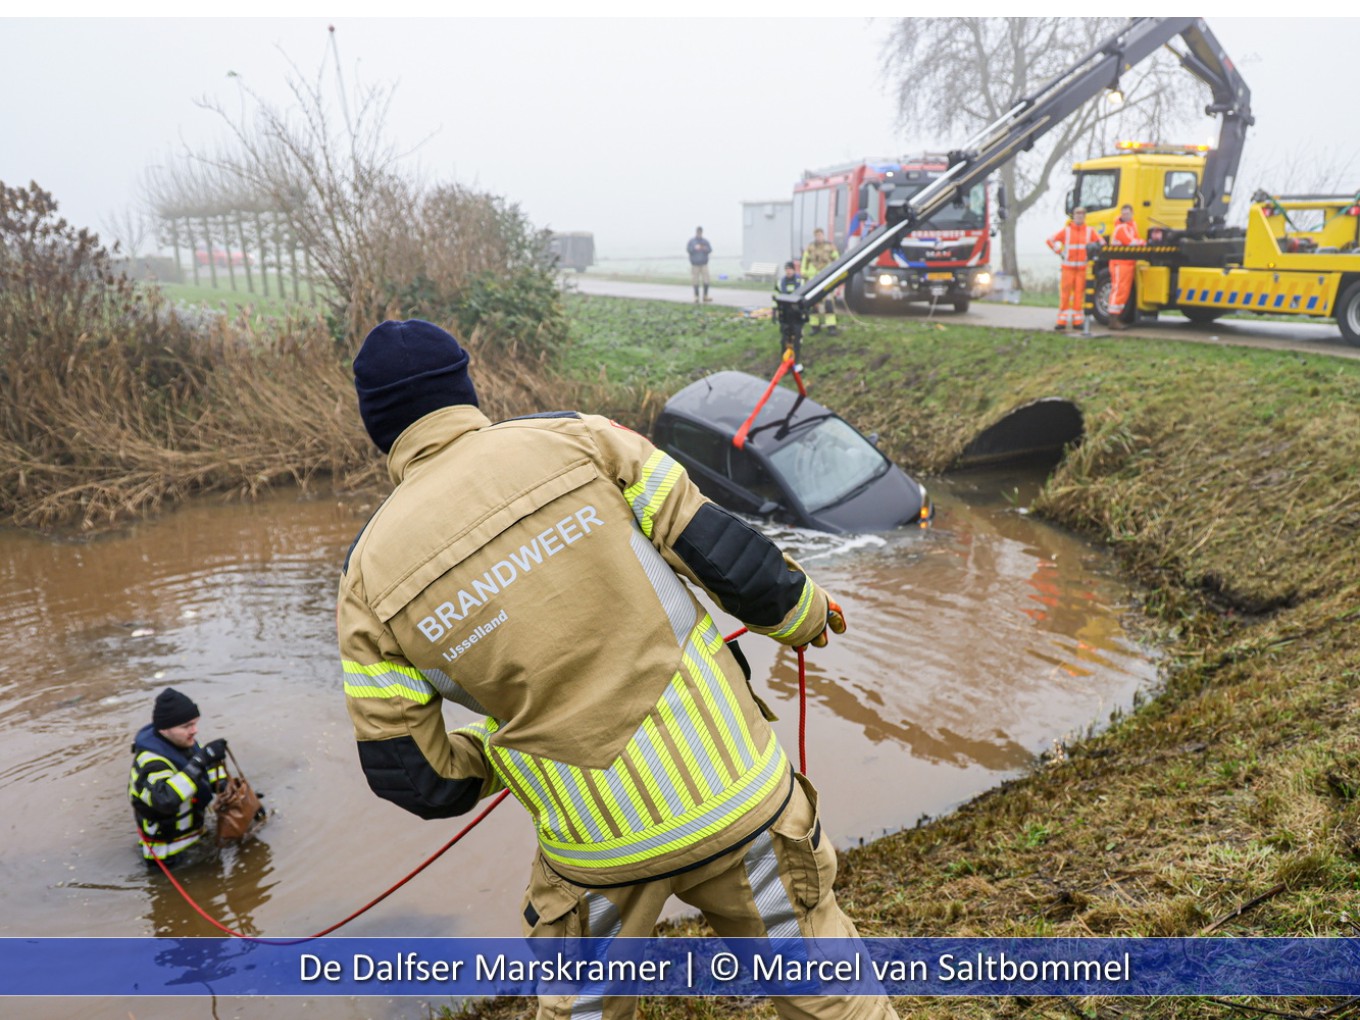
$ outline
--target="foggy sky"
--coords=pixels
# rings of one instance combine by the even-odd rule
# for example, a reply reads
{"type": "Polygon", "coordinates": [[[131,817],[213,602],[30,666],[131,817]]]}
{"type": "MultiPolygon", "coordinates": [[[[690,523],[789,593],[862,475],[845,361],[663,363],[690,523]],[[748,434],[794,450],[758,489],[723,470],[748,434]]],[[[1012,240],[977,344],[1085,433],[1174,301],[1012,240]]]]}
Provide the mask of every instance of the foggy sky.
{"type": "MultiPolygon", "coordinates": [[[[327,25],[333,22],[346,82],[395,83],[388,132],[427,177],[470,185],[517,201],[535,223],[559,230],[593,230],[601,256],[678,255],[696,225],[703,225],[718,254],[740,254],[742,200],[786,199],[804,169],[859,158],[962,143],[901,130],[879,60],[891,19],[724,18],[309,19],[0,19],[0,180],[12,185],[35,181],[55,195],[70,222],[100,230],[135,200],[144,170],[189,146],[204,146],[225,139],[223,123],[193,101],[206,96],[239,110],[238,81],[274,101],[285,102],[289,58],[306,77],[315,76],[328,52],[327,25]]],[[[1252,87],[1257,123],[1250,135],[1239,188],[1300,189],[1306,169],[1324,164],[1360,191],[1360,139],[1337,83],[1351,79],[1360,53],[1360,19],[1209,19],[1210,24],[1252,87]]],[[[1026,219],[1021,251],[1054,229],[1068,174],[1064,169],[1048,211],[1026,219]]],[[[1205,119],[1186,141],[1205,141],[1216,135],[1216,122],[1205,119]]]]}

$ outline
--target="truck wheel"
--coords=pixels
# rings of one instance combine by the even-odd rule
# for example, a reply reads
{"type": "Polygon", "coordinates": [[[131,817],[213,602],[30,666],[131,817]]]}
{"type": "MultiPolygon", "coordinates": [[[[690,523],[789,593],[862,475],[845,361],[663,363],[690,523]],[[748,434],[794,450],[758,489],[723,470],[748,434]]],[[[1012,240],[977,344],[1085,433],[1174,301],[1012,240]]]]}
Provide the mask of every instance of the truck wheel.
{"type": "Polygon", "coordinates": [[[1224,314],[1223,310],[1208,308],[1183,306],[1179,309],[1190,323],[1196,325],[1206,325],[1212,323],[1224,314]]]}
{"type": "Polygon", "coordinates": [[[1360,279],[1351,283],[1342,294],[1336,305],[1336,318],[1343,338],[1351,345],[1360,346],[1360,279]]]}
{"type": "MultiPolygon", "coordinates": [[[[1093,301],[1093,315],[1100,324],[1108,326],[1110,321],[1109,303],[1113,287],[1111,274],[1107,267],[1097,273],[1093,301]]],[[[1136,285],[1130,288],[1130,293],[1120,316],[1121,321],[1127,324],[1133,324],[1136,316],[1136,285]]]]}
{"type": "Polygon", "coordinates": [[[849,282],[846,292],[846,300],[849,310],[858,315],[868,315],[871,311],[871,304],[864,295],[865,284],[861,275],[857,274],[849,282]]]}
{"type": "Polygon", "coordinates": [[[1093,302],[1093,315],[1099,324],[1109,326],[1109,300],[1112,289],[1111,275],[1107,269],[1102,269],[1097,274],[1093,302]]]}
{"type": "Polygon", "coordinates": [[[966,313],[970,309],[971,299],[966,296],[961,298],[956,298],[953,302],[954,311],[958,314],[966,313]]]}

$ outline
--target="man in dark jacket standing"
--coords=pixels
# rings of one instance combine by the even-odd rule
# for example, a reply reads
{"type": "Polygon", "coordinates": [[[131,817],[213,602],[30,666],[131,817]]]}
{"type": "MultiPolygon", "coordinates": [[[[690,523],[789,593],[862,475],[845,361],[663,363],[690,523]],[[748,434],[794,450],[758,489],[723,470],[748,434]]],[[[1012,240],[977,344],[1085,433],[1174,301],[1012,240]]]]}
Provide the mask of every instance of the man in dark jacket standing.
{"type": "Polygon", "coordinates": [[[709,291],[710,279],[708,263],[712,248],[710,242],[703,237],[703,227],[696,227],[696,233],[688,242],[686,248],[691,266],[691,275],[696,304],[701,302],[700,288],[702,284],[702,302],[710,302],[709,291]]]}
{"type": "MultiPolygon", "coordinates": [[[[336,617],[346,695],[364,773],[374,793],[426,819],[464,814],[482,798],[508,788],[534,821],[539,847],[520,912],[529,937],[647,937],[671,895],[701,910],[720,936],[789,940],[857,935],[832,893],[837,854],[817,815],[816,791],[793,770],[740,663],[687,583],[699,588],[758,633],[787,645],[823,644],[846,627],[840,607],[766,537],[701,495],[680,465],[641,436],[600,416],[558,411],[492,424],[479,410],[465,350],[433,323],[412,320],[376,326],[353,361],[360,412],[369,435],[386,454],[395,490],[366,525],[346,558],[336,617]],[[475,722],[447,731],[440,707],[446,697],[474,711],[475,722]]],[[[895,1017],[886,996],[776,997],[781,1017],[874,1020],[895,1017]]],[[[635,1013],[632,999],[587,995],[540,999],[539,1017],[589,1016],[625,1020],[635,1013]]]]}
{"type": "Polygon", "coordinates": [[[190,697],[168,687],[156,697],[152,720],[137,733],[132,748],[133,758],[128,790],[142,838],[142,853],[149,865],[157,858],[171,863],[202,838],[206,811],[216,789],[227,779],[222,763],[228,743],[221,737],[200,748],[196,740],[200,711],[190,697]]]}

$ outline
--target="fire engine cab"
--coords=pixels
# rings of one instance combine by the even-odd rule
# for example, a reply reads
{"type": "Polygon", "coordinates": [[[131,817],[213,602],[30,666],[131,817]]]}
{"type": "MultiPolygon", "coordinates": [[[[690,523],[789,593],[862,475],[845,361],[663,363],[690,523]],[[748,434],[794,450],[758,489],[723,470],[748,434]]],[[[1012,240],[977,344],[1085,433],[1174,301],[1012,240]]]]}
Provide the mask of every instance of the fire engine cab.
{"type": "MultiPolygon", "coordinates": [[[[963,191],[958,202],[948,204],[848,279],[845,296],[850,309],[859,314],[891,312],[912,301],[952,305],[957,312],[966,312],[972,299],[983,295],[991,288],[990,245],[995,232],[992,197],[984,180],[963,191]]],[[[812,239],[814,229],[821,227],[841,252],[847,252],[875,228],[886,222],[892,209],[902,207],[950,168],[946,155],[926,154],[918,156],[870,159],[808,172],[794,187],[792,226],[794,251],[801,252],[812,239]]]]}

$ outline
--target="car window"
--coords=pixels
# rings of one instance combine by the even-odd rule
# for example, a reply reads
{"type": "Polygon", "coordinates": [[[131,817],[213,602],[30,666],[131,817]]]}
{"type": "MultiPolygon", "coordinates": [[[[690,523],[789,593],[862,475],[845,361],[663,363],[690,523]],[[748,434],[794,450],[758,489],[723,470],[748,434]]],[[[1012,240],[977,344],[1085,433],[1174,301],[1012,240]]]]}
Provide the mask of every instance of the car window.
{"type": "Polygon", "coordinates": [[[727,475],[727,449],[730,444],[720,434],[683,420],[675,419],[671,426],[670,440],[675,450],[690,458],[699,464],[721,475],[727,475]]]}
{"type": "Polygon", "coordinates": [[[732,448],[729,452],[732,480],[746,490],[758,496],[761,500],[785,503],[787,498],[761,461],[748,451],[732,448]]]}
{"type": "Polygon", "coordinates": [[[870,481],[886,473],[890,466],[887,458],[855,430],[840,418],[826,417],[797,433],[795,438],[770,454],[772,464],[809,512],[816,512],[840,501],[870,481]]]}

